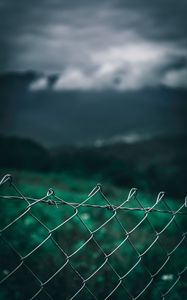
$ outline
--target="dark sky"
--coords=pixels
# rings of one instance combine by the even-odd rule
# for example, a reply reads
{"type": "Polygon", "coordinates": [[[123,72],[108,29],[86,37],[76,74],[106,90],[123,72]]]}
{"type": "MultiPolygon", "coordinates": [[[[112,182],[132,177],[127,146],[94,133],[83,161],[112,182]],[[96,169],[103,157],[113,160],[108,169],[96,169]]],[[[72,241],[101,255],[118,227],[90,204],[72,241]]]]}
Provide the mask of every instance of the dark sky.
{"type": "MultiPolygon", "coordinates": [[[[135,126],[134,108],[138,117],[137,122],[146,123],[140,130],[145,130],[148,124],[158,132],[165,131],[163,112],[168,115],[172,130],[180,131],[185,126],[183,115],[186,107],[187,71],[187,0],[163,0],[110,0],[104,1],[74,0],[20,0],[16,1],[8,0],[0,0],[0,91],[2,106],[1,133],[27,136],[48,144],[66,143],[85,140],[108,137],[136,132],[139,125],[135,126]],[[129,121],[123,121],[127,116],[119,113],[127,110],[129,121]],[[153,125],[147,115],[151,110],[153,125]],[[102,110],[102,121],[99,115],[99,105],[102,110]],[[115,117],[110,114],[117,106],[115,117]],[[91,115],[91,106],[97,107],[91,115]],[[89,115],[91,124],[83,115],[89,115]],[[28,76],[27,70],[32,70],[32,75],[28,76]],[[107,126],[112,118],[113,126],[107,126]],[[93,122],[98,116],[98,124],[93,122]],[[146,111],[143,116],[141,110],[146,111]],[[143,99],[137,103],[138,98],[143,99]]],[[[167,132],[169,127],[167,123],[167,132]]]]}

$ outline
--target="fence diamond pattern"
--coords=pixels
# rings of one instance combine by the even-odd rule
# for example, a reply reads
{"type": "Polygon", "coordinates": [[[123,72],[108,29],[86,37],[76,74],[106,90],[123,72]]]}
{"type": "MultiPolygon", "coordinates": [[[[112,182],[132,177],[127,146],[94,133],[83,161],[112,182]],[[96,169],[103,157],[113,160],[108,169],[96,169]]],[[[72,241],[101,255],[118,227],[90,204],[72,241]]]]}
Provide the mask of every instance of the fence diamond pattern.
{"type": "Polygon", "coordinates": [[[114,204],[104,192],[101,185],[97,184],[85,199],[81,201],[66,201],[56,194],[54,190],[50,188],[45,196],[37,199],[24,195],[14,182],[11,175],[6,175],[0,182],[1,195],[0,248],[0,299],[135,299],[185,299],[187,292],[187,267],[184,263],[187,257],[186,250],[186,210],[185,203],[178,203],[178,207],[174,209],[167,203],[164,192],[160,192],[150,205],[145,207],[136,188],[131,189],[125,199],[114,204]]]}

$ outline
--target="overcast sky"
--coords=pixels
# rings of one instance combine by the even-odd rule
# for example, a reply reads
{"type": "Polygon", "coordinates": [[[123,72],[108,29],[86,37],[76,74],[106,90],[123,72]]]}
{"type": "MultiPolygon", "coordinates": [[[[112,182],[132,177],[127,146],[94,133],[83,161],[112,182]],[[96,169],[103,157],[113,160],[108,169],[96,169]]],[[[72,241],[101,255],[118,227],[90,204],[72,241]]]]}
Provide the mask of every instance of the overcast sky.
{"type": "Polygon", "coordinates": [[[48,89],[49,85],[47,76],[52,73],[57,73],[58,77],[51,88],[55,91],[66,90],[100,90],[113,89],[118,91],[135,90],[162,85],[172,88],[187,88],[187,0],[118,0],[93,0],[31,0],[0,0],[0,72],[34,70],[44,74],[29,85],[31,91],[48,89]]]}
{"type": "Polygon", "coordinates": [[[170,135],[179,134],[187,131],[186,117],[187,111],[187,0],[181,0],[6,0],[0,0],[0,99],[1,103],[0,116],[0,134],[28,137],[49,146],[87,142],[105,139],[113,140],[138,136],[170,135]]]}

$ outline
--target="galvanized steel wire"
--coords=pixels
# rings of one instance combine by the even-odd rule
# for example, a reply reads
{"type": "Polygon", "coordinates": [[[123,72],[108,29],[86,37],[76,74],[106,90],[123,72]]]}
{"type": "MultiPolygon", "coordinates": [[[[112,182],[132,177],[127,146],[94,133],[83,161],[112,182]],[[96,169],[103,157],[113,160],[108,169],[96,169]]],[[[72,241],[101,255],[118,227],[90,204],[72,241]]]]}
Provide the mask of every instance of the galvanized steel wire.
{"type": "MultiPolygon", "coordinates": [[[[66,273],[67,265],[78,279],[77,290],[71,295],[64,299],[78,299],[85,289],[91,299],[117,299],[118,290],[120,289],[128,299],[144,299],[147,290],[151,288],[155,290],[157,294],[157,299],[168,299],[168,294],[170,297],[176,286],[180,284],[182,291],[187,293],[187,288],[185,281],[187,270],[187,265],[178,266],[172,259],[173,255],[181,248],[186,249],[186,228],[179,225],[177,218],[184,217],[187,215],[186,206],[186,200],[175,210],[171,208],[165,200],[165,196],[164,192],[160,192],[151,206],[145,208],[139,199],[137,189],[133,188],[130,190],[128,196],[118,205],[112,203],[105,194],[101,185],[97,184],[88,195],[87,197],[80,202],[69,202],[56,195],[55,190],[50,188],[44,197],[38,199],[24,195],[14,182],[12,176],[8,174],[1,179],[0,184],[0,188],[8,185],[14,191],[14,195],[6,194],[0,195],[0,201],[19,201],[15,203],[24,202],[25,206],[20,213],[12,219],[2,228],[0,220],[0,241],[7,246],[10,251],[16,255],[18,261],[15,267],[3,273],[0,279],[0,288],[12,278],[17,276],[19,270],[24,267],[36,281],[37,287],[36,291],[30,296],[30,299],[40,299],[40,295],[43,294],[45,299],[55,299],[47,289],[48,285],[58,277],[60,273],[66,273]],[[12,242],[6,238],[6,232],[27,215],[28,215],[42,228],[47,232],[47,235],[33,248],[23,256],[12,242]],[[49,240],[60,253],[63,257],[64,261],[53,274],[43,281],[32,266],[28,264],[28,259],[34,256],[37,251],[45,245],[49,240]],[[76,249],[68,253],[66,249],[56,240],[55,233],[63,228],[67,224],[69,224],[76,218],[81,225],[82,231],[86,232],[87,238],[76,249]],[[67,206],[72,209],[72,213],[58,225],[50,229],[33,211],[33,207],[37,207],[39,204],[50,207],[51,205],[65,210],[67,206]],[[74,259],[89,243],[93,243],[94,246],[104,259],[87,275],[74,263],[74,259]],[[122,233],[122,237],[117,245],[109,251],[106,251],[98,241],[96,236],[98,232],[107,227],[110,222],[115,222],[122,233]],[[124,265],[124,274],[118,273],[118,268],[111,261],[121,248],[127,247],[131,248],[135,261],[128,269],[124,265]],[[110,214],[96,229],[91,229],[79,212],[83,208],[95,211],[100,209],[101,213],[108,210],[110,214]],[[132,236],[137,230],[141,230],[141,226],[146,222],[151,230],[152,235],[150,242],[141,252],[132,236]],[[148,279],[144,286],[140,286],[135,290],[129,289],[129,277],[133,271],[137,269],[139,265],[143,268],[148,279]],[[155,267],[155,272],[144,260],[145,256],[149,254],[155,246],[166,256],[161,265],[155,267]],[[176,228],[177,236],[176,243],[172,244],[172,249],[167,249],[160,238],[172,224],[176,228]],[[133,228],[127,229],[125,225],[125,220],[122,220],[119,215],[121,211],[125,211],[129,214],[141,212],[141,216],[133,228]],[[90,285],[101,271],[106,275],[105,291],[102,295],[93,290],[90,285]],[[159,224],[159,216],[165,214],[169,216],[168,220],[159,231],[149,218],[150,214],[157,214],[159,224]],[[167,289],[163,290],[158,284],[158,278],[168,281],[167,289]],[[89,201],[94,199],[97,195],[101,196],[103,203],[89,203],[89,201]],[[168,264],[173,271],[165,275],[161,272],[168,264]],[[130,207],[131,201],[136,201],[138,207],[130,207]],[[116,283],[110,282],[110,274],[116,278],[116,283]],[[164,209],[159,208],[160,203],[163,203],[164,209]],[[109,290],[106,289],[110,286],[109,290]]],[[[134,280],[141,283],[136,277],[134,280]]],[[[69,243],[71,243],[71,237],[69,237],[69,243]]],[[[146,231],[141,233],[146,235],[146,231]]]]}

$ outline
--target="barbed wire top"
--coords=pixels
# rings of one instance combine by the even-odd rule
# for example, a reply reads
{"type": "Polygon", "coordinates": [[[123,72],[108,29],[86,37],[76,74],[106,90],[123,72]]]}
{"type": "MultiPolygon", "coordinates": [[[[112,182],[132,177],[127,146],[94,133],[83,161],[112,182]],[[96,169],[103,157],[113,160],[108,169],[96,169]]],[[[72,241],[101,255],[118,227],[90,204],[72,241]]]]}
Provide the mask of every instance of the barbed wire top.
{"type": "Polygon", "coordinates": [[[187,211],[181,211],[182,209],[187,207],[187,196],[184,200],[184,204],[177,210],[165,209],[156,209],[155,206],[163,199],[165,195],[164,191],[159,192],[152,207],[128,207],[123,205],[127,204],[132,199],[136,197],[138,190],[137,188],[132,188],[129,192],[127,199],[117,206],[110,203],[106,195],[104,194],[102,185],[99,183],[93,188],[86,199],[79,203],[73,202],[69,202],[62,199],[55,194],[55,190],[53,188],[49,188],[45,196],[37,199],[32,197],[23,196],[21,192],[18,188],[13,182],[12,175],[8,174],[2,178],[0,182],[0,186],[8,182],[18,193],[18,195],[10,196],[12,195],[0,195],[1,198],[12,200],[25,200],[28,204],[32,203],[36,203],[40,202],[49,205],[54,205],[57,207],[61,206],[66,205],[76,208],[82,207],[101,208],[112,210],[125,210],[138,211],[159,212],[173,214],[187,214],[187,211]],[[107,203],[106,205],[92,204],[87,203],[90,199],[96,195],[98,192],[107,203]],[[53,200],[49,198],[52,196],[53,200]]]}

